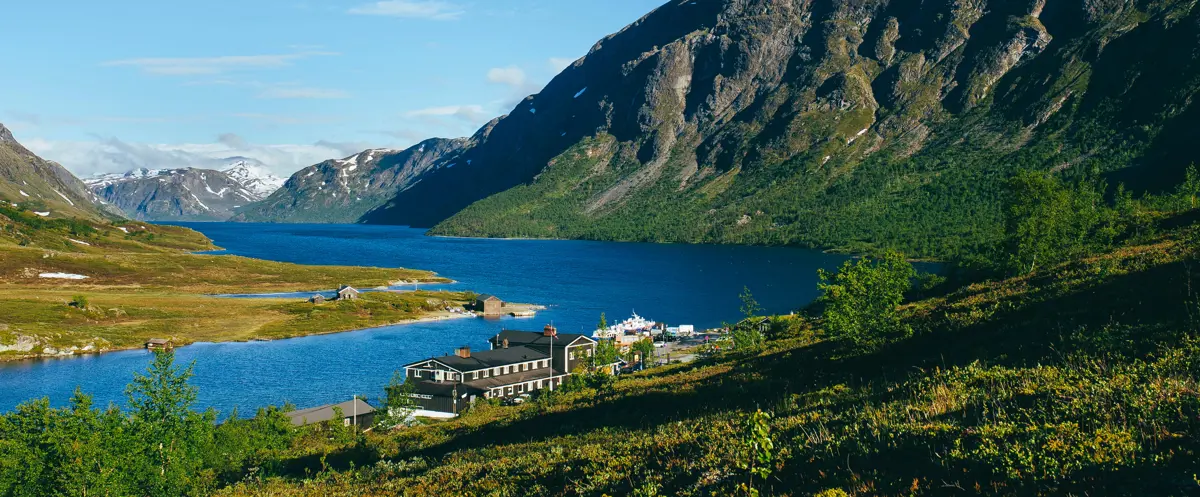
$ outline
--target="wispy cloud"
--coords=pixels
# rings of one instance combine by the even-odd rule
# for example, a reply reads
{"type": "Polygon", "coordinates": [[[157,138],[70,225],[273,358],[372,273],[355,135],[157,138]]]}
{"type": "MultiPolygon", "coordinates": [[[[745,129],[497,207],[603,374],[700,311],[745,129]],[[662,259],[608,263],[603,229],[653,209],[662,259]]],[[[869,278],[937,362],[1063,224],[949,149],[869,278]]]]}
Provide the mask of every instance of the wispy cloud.
{"type": "Polygon", "coordinates": [[[350,94],[344,90],[320,88],[280,86],[278,87],[269,88],[258,94],[258,98],[269,99],[340,99],[349,98],[350,94]]]}
{"type": "Polygon", "coordinates": [[[278,125],[300,125],[337,123],[346,119],[339,116],[298,115],[255,113],[244,112],[232,114],[232,117],[234,117],[278,125]]]}
{"type": "MultiPolygon", "coordinates": [[[[34,139],[28,141],[29,148],[42,156],[60,163],[79,176],[88,176],[98,173],[123,172],[138,168],[169,169],[190,167],[199,168],[219,168],[227,165],[232,157],[245,157],[259,161],[277,174],[286,176],[304,167],[334,158],[345,157],[351,144],[322,140],[311,145],[295,144],[254,144],[237,135],[227,133],[222,135],[213,143],[153,144],[128,142],[115,137],[98,137],[93,141],[53,141],[34,139]]],[[[355,144],[361,150],[370,147],[364,144],[355,144]]]]}
{"type": "Polygon", "coordinates": [[[473,123],[480,122],[485,122],[489,117],[481,105],[456,105],[454,106],[448,106],[427,108],[407,112],[403,115],[408,118],[452,117],[473,123]]]}
{"type": "Polygon", "coordinates": [[[455,4],[438,0],[387,0],[361,5],[348,10],[350,14],[426,19],[446,21],[459,19],[466,12],[463,8],[455,4]]]}
{"type": "Polygon", "coordinates": [[[507,66],[509,67],[495,68],[490,69],[487,74],[487,82],[507,85],[518,88],[523,86],[529,80],[523,70],[516,66],[507,66]]]}
{"type": "Polygon", "coordinates": [[[557,72],[561,72],[574,63],[578,59],[566,58],[552,57],[548,59],[548,63],[553,70],[557,72]]]}
{"type": "Polygon", "coordinates": [[[292,65],[296,60],[317,56],[339,55],[333,52],[324,52],[311,51],[286,54],[232,56],[160,58],[137,58],[109,61],[101,64],[107,67],[134,67],[148,74],[180,76],[195,75],[212,75],[241,70],[282,68],[292,65]]]}

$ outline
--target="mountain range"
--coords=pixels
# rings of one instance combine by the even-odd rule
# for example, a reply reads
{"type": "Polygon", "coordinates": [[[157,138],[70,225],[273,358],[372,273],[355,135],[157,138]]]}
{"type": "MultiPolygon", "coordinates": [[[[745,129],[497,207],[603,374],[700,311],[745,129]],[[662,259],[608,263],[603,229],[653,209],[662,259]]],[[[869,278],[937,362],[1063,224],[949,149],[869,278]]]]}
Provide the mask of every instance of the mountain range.
{"type": "Polygon", "coordinates": [[[275,176],[262,164],[252,159],[238,157],[225,160],[230,164],[219,169],[181,168],[177,169],[139,169],[125,173],[97,175],[84,181],[91,192],[122,211],[130,218],[151,221],[224,221],[229,219],[237,208],[263,199],[282,186],[284,180],[275,176]]]}
{"type": "Polygon", "coordinates": [[[245,220],[324,220],[433,226],[432,234],[694,242],[792,244],[860,250],[875,246],[898,246],[916,255],[947,256],[968,246],[991,242],[1001,233],[1001,193],[1005,180],[1019,169],[1049,170],[1065,176],[1099,175],[1144,192],[1175,182],[1195,158],[1200,109],[1192,97],[1200,86],[1200,12],[1192,1],[983,1],[869,0],[857,2],[738,0],[673,0],[605,40],[506,115],[489,123],[470,138],[427,156],[421,167],[381,164],[372,173],[407,178],[378,191],[373,182],[337,183],[337,162],[320,165],[322,185],[306,181],[311,169],[293,177],[273,199],[241,209],[245,220]],[[342,185],[334,198],[328,187],[342,185]]]}
{"type": "Polygon", "coordinates": [[[353,223],[402,191],[416,184],[429,172],[443,167],[450,168],[455,166],[439,160],[457,152],[470,143],[464,139],[435,139],[427,140],[405,150],[373,149],[342,159],[326,161],[296,172],[282,187],[264,200],[237,210],[234,220],[256,222],[353,223]]]}

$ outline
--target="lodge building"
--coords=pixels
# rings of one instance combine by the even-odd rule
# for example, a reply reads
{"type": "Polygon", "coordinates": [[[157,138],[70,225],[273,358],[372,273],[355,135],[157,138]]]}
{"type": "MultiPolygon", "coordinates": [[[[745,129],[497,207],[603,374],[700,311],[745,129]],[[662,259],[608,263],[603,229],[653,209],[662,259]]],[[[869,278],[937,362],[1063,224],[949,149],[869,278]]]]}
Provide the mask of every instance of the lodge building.
{"type": "Polygon", "coordinates": [[[419,407],[418,415],[441,417],[456,415],[480,398],[509,398],[546,388],[557,388],[570,373],[585,364],[595,352],[596,342],[589,337],[579,334],[559,334],[553,326],[546,326],[541,333],[506,330],[490,339],[491,350],[474,352],[468,347],[461,347],[452,355],[422,360],[405,366],[406,376],[415,383],[414,398],[419,407]]]}

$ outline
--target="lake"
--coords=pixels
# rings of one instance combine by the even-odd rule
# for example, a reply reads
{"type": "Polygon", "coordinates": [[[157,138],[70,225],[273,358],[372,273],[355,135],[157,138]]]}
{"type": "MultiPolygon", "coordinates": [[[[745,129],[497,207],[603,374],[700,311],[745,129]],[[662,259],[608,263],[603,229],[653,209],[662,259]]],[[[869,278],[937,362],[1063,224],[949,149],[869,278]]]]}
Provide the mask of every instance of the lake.
{"type": "MultiPolygon", "coordinates": [[[[421,323],[269,342],[197,344],[177,349],[177,359],[195,364],[193,384],[199,387],[199,407],[252,414],[256,408],[290,402],[302,408],[347,400],[356,394],[377,398],[395,370],[423,358],[451,353],[458,346],[487,349],[486,339],[504,328],[538,330],[551,321],[563,332],[592,332],[604,311],[610,323],[627,318],[633,312],[670,325],[689,324],[708,329],[738,319],[741,289],[748,286],[767,312],[784,313],[803,306],[816,297],[816,270],[837,268],[848,257],[795,248],[525,240],[497,240],[426,237],[421,230],[394,226],[180,223],[204,233],[229,254],[301,264],[357,265],[427,269],[457,282],[433,287],[494,294],[508,301],[547,305],[536,318],[468,319],[421,323]]],[[[77,386],[95,396],[96,404],[124,403],[124,389],[134,373],[145,370],[151,354],[138,350],[77,357],[0,364],[0,411],[7,411],[27,400],[49,396],[53,405],[64,405],[77,386]]]]}

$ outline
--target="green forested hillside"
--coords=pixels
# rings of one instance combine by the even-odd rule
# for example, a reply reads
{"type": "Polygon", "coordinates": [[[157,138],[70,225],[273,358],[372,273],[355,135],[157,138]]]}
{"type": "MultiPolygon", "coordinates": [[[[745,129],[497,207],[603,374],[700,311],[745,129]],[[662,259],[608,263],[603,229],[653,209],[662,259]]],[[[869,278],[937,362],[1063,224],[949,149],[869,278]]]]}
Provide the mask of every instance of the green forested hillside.
{"type": "MultiPolygon", "coordinates": [[[[1188,143],[1200,138],[1199,109],[1192,98],[1200,88],[1200,11],[1193,2],[1164,0],[1135,2],[964,2],[953,8],[940,3],[882,2],[812,6],[810,21],[804,8],[723,4],[725,16],[662,44],[624,68],[635,80],[587,87],[603,108],[613,108],[601,132],[550,153],[543,169],[517,186],[481,200],[433,228],[433,234],[806,245],[852,251],[892,246],[917,256],[949,257],[999,238],[1002,185],[1019,170],[1053,171],[1064,178],[1103,177],[1112,189],[1123,183],[1134,192],[1156,191],[1179,180],[1198,154],[1188,143]],[[638,128],[620,128],[621,107],[629,94],[638,95],[638,128]],[[771,48],[793,29],[799,39],[788,54],[771,48]],[[676,95],[664,82],[678,75],[689,83],[676,95]],[[705,46],[724,42],[720,57],[705,46]],[[680,52],[693,54],[694,62],[681,61],[680,52]],[[773,64],[782,58],[786,72],[773,64]]],[[[614,45],[643,43],[656,22],[690,7],[687,2],[672,2],[609,40],[559,78],[566,80],[610,60],[614,45]]],[[[559,105],[554,83],[531,100],[541,115],[559,105]]],[[[580,103],[571,103],[567,112],[585,116],[580,103]]]]}

